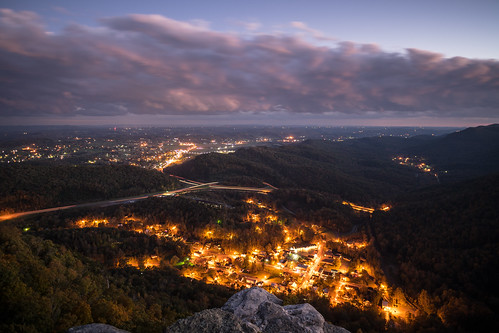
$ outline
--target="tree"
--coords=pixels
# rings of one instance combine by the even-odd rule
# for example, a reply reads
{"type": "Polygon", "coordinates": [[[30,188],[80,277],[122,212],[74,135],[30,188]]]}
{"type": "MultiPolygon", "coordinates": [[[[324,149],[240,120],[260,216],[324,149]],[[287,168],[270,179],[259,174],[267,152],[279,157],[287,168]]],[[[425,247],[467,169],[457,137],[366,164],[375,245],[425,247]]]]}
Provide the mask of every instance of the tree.
{"type": "Polygon", "coordinates": [[[420,293],[418,297],[418,303],[423,311],[427,314],[429,315],[434,313],[435,311],[435,307],[428,293],[424,288],[420,293]]]}

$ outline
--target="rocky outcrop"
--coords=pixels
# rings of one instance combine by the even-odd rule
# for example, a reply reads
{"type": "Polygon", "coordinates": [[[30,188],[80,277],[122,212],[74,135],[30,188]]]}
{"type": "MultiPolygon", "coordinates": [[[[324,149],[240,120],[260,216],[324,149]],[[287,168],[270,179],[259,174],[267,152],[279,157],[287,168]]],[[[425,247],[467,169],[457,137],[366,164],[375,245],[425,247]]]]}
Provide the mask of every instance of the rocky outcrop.
{"type": "Polygon", "coordinates": [[[247,333],[252,332],[275,333],[279,332],[298,333],[349,333],[346,329],[326,323],[323,317],[314,307],[307,303],[303,304],[283,306],[281,300],[261,288],[255,288],[246,289],[232,296],[221,309],[213,309],[200,312],[191,317],[178,321],[166,331],[174,333],[187,332],[242,332],[247,333]]]}
{"type": "Polygon", "coordinates": [[[235,332],[254,333],[259,332],[258,328],[250,323],[243,321],[232,313],[218,309],[209,309],[197,313],[189,318],[179,320],[173,325],[168,328],[167,332],[174,333],[182,333],[187,332],[191,333],[198,332],[211,332],[230,333],[235,332]]]}
{"type": "Polygon", "coordinates": [[[257,313],[261,304],[269,303],[273,304],[282,305],[283,301],[265,290],[257,287],[246,289],[235,294],[223,305],[221,309],[235,314],[238,317],[244,320],[250,321],[257,313]]]}
{"type": "MultiPolygon", "coordinates": [[[[322,316],[314,307],[307,303],[303,304],[282,306],[283,301],[263,289],[256,287],[243,290],[235,294],[219,309],[210,309],[199,312],[190,317],[179,320],[167,329],[167,332],[174,333],[274,333],[350,333],[346,329],[327,323],[322,316]]],[[[67,333],[128,333],[112,326],[101,324],[90,324],[69,329],[67,333]]]]}

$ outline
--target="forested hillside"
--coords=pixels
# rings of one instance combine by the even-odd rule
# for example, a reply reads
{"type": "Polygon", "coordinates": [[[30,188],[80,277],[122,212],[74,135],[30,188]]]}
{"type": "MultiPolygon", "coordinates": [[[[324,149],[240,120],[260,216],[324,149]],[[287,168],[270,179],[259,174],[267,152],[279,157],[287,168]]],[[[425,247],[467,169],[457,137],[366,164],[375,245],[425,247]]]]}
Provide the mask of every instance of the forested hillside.
{"type": "Polygon", "coordinates": [[[415,169],[398,165],[391,159],[397,156],[415,157],[428,163],[438,175],[440,180],[448,183],[476,177],[499,171],[499,124],[472,128],[442,136],[420,136],[408,138],[394,137],[375,137],[335,142],[319,140],[311,140],[293,145],[278,147],[259,147],[240,149],[232,154],[223,155],[214,153],[200,156],[183,164],[170,167],[167,172],[188,177],[210,181],[222,181],[230,183],[258,185],[263,181],[268,182],[277,187],[294,188],[302,188],[335,194],[347,200],[363,202],[374,202],[394,199],[398,194],[437,183],[436,179],[432,175],[419,172],[415,169]]]}
{"type": "Polygon", "coordinates": [[[499,326],[497,315],[499,311],[499,288],[497,284],[499,261],[497,255],[499,251],[499,174],[457,184],[433,187],[411,193],[401,198],[389,213],[378,214],[374,216],[374,228],[377,241],[389,273],[418,303],[429,316],[437,316],[445,323],[453,327],[460,327],[468,331],[488,331],[499,326]]]}
{"type": "MultiPolygon", "coordinates": [[[[22,234],[15,228],[0,226],[0,332],[61,332],[70,327],[94,322],[107,323],[135,332],[163,332],[164,328],[178,319],[207,308],[220,307],[234,292],[226,288],[180,277],[174,269],[166,267],[162,269],[148,270],[140,270],[132,268],[109,269],[101,264],[86,258],[52,242],[30,235],[22,234]]],[[[54,233],[52,237],[61,239],[65,235],[54,233]]]]}
{"type": "Polygon", "coordinates": [[[330,193],[338,195],[343,199],[359,202],[378,202],[393,198],[400,193],[424,185],[435,183],[435,179],[422,174],[418,177],[419,172],[413,169],[393,163],[389,149],[379,142],[372,141],[372,144],[320,141],[307,141],[300,144],[275,148],[260,147],[241,149],[232,154],[224,155],[214,153],[200,156],[181,165],[170,167],[167,172],[187,177],[209,181],[223,181],[229,183],[245,185],[261,185],[262,180],[280,188],[299,188],[330,193]]]}
{"type": "Polygon", "coordinates": [[[24,163],[13,165],[0,164],[0,211],[6,213],[52,207],[68,204],[129,196],[171,189],[176,182],[174,179],[160,172],[131,166],[115,165],[82,165],[30,164],[24,163]]]}

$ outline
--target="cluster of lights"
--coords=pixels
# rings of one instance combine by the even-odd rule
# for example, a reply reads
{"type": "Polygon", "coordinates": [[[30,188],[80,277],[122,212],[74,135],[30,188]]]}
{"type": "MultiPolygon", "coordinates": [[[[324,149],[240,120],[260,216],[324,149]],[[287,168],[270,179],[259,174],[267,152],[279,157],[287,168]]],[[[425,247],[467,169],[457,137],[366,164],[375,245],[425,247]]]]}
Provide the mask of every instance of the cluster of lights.
{"type": "MultiPolygon", "coordinates": [[[[206,278],[208,283],[213,283],[227,285],[234,283],[234,274],[238,274],[233,266],[226,264],[232,260],[243,258],[252,265],[261,259],[266,274],[259,275],[239,272],[240,283],[263,285],[275,289],[274,278],[268,279],[269,273],[274,269],[287,276],[296,279],[288,282],[288,288],[292,291],[314,288],[319,294],[331,295],[330,302],[334,305],[344,302],[355,301],[359,304],[370,303],[359,301],[352,292],[356,285],[355,279],[363,275],[362,271],[373,272],[367,264],[357,264],[355,273],[348,273],[345,268],[335,268],[344,274],[351,274],[353,283],[346,275],[337,281],[334,295],[323,290],[318,290],[314,283],[316,278],[327,279],[332,272],[319,270],[323,256],[324,242],[299,248],[287,247],[291,252],[283,249],[280,245],[266,258],[262,258],[262,252],[265,256],[265,250],[253,248],[247,253],[240,254],[236,251],[227,254],[220,248],[208,251],[202,246],[196,251],[192,253],[192,264],[189,260],[189,265],[194,266],[200,264],[204,265],[213,273],[207,274],[196,271],[196,267],[186,267],[183,274],[187,277],[200,280],[206,278]],[[276,263],[286,253],[288,264],[276,263]],[[302,253],[314,251],[313,255],[307,255],[302,253]]],[[[159,235],[174,235],[179,231],[176,225],[157,224],[140,227],[136,231],[159,235]]],[[[159,267],[160,259],[156,256],[140,258],[127,258],[128,265],[136,267],[159,267]]],[[[231,233],[221,233],[216,229],[205,229],[202,235],[207,239],[224,239],[231,240],[238,235],[231,233]]],[[[96,227],[109,224],[109,220],[85,219],[75,223],[80,227],[96,227]]],[[[283,226],[283,233],[287,244],[304,231],[301,229],[293,229],[283,226]]],[[[358,250],[364,248],[369,244],[365,242],[346,242],[340,239],[333,239],[347,248],[358,250]]],[[[383,311],[399,318],[404,311],[394,307],[384,306],[383,311]]],[[[277,215],[265,213],[264,221],[277,221],[277,215]]],[[[384,298],[388,298],[388,287],[381,283],[380,288],[384,298]]],[[[321,232],[321,227],[314,225],[309,226],[316,234],[321,232]]],[[[260,206],[259,202],[251,198],[246,200],[246,203],[260,206]]],[[[262,233],[261,225],[253,225],[256,233],[262,233]]],[[[133,222],[137,220],[141,226],[142,222],[130,216],[129,220],[133,222]]],[[[358,206],[345,201],[350,207],[358,206]]],[[[327,269],[327,264],[322,268],[327,269]]],[[[379,209],[384,210],[383,206],[379,209]]]]}
{"type": "Polygon", "coordinates": [[[106,219],[101,219],[87,220],[83,219],[83,220],[76,221],[76,226],[80,228],[87,228],[98,227],[101,225],[106,225],[110,222],[106,219]]]}

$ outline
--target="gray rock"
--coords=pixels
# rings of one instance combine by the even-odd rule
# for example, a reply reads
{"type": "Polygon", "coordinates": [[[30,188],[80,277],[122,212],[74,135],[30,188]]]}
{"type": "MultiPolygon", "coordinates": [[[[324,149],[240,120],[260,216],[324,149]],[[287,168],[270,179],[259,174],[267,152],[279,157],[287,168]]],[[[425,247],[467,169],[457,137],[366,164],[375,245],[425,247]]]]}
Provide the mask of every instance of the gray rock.
{"type": "Polygon", "coordinates": [[[324,326],[324,333],[349,333],[351,332],[345,329],[345,328],[326,323],[324,326]]]}
{"type": "Polygon", "coordinates": [[[190,317],[179,320],[174,324],[166,329],[166,333],[235,333],[261,333],[262,331],[255,325],[249,322],[241,320],[232,313],[218,309],[210,309],[199,312],[190,317]]]}
{"type": "Polygon", "coordinates": [[[260,304],[257,312],[253,318],[251,318],[252,322],[256,325],[263,330],[268,326],[270,322],[274,321],[276,319],[286,318],[287,317],[286,313],[282,307],[274,303],[268,302],[260,304]]]}
{"type": "Polygon", "coordinates": [[[346,329],[326,323],[323,317],[314,307],[307,303],[303,304],[283,306],[281,300],[261,288],[254,287],[239,292],[232,296],[221,309],[205,310],[190,317],[179,321],[169,328],[169,332],[175,333],[186,332],[231,332],[296,333],[350,333],[346,329]]]}
{"type": "Polygon", "coordinates": [[[248,289],[243,290],[235,294],[223,305],[221,309],[235,314],[238,317],[244,320],[252,319],[256,314],[260,305],[261,304],[267,302],[273,303],[278,305],[282,305],[282,300],[271,294],[263,289],[257,287],[253,287],[248,289]]]}
{"type": "Polygon", "coordinates": [[[224,311],[220,309],[209,309],[197,313],[188,318],[179,320],[167,329],[167,332],[172,333],[180,333],[185,332],[194,333],[198,332],[229,333],[256,333],[260,331],[257,327],[249,323],[245,322],[230,312],[224,311]]]}
{"type": "Polygon", "coordinates": [[[316,333],[322,333],[325,322],[323,317],[314,307],[307,303],[303,304],[285,306],[284,309],[289,316],[293,318],[296,323],[300,326],[306,328],[305,332],[316,333]]]}
{"type": "Polygon", "coordinates": [[[89,324],[70,328],[67,332],[70,333],[130,333],[127,331],[122,330],[110,325],[98,323],[91,323],[93,324],[89,324]]]}
{"type": "Polygon", "coordinates": [[[271,333],[276,332],[292,332],[296,331],[297,326],[293,319],[287,314],[283,307],[274,303],[266,302],[260,305],[257,313],[253,321],[263,332],[271,333]]]}
{"type": "Polygon", "coordinates": [[[257,314],[252,320],[262,331],[267,333],[282,332],[296,332],[319,333],[323,333],[325,321],[322,315],[313,307],[309,304],[290,305],[284,307],[268,302],[260,304],[257,314]]]}
{"type": "MultiPolygon", "coordinates": [[[[347,330],[327,323],[319,312],[308,303],[295,305],[282,306],[282,301],[273,295],[260,288],[254,287],[239,292],[232,296],[221,309],[210,309],[199,312],[188,318],[179,320],[166,330],[171,333],[288,333],[351,333],[347,330]]],[[[90,324],[69,329],[67,333],[129,333],[109,325],[99,324],[90,324]]]]}

